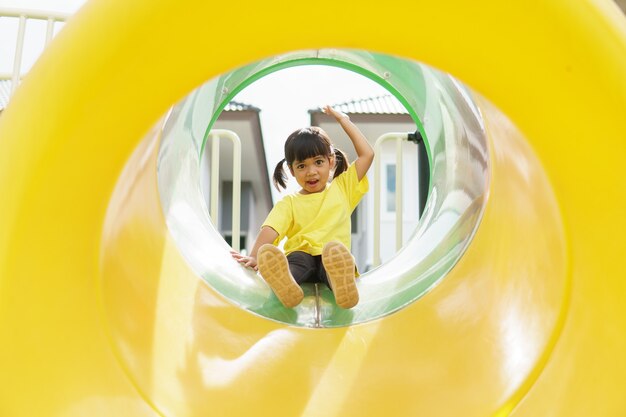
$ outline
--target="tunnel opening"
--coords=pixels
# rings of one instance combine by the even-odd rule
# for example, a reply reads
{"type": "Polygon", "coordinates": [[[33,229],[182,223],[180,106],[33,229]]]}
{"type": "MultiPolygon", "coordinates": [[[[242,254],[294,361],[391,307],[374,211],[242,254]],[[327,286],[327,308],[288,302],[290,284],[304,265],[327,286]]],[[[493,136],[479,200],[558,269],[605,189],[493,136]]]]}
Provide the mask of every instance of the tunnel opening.
{"type": "Polygon", "coordinates": [[[274,320],[303,327],[336,327],[361,323],[388,315],[417,300],[441,280],[460,258],[478,226],[486,201],[489,178],[488,153],[482,120],[467,88],[451,76],[417,62],[366,51],[330,49],[292,52],[253,63],[210,80],[172,108],[164,126],[158,160],[158,182],[161,202],[169,229],[183,256],[202,279],[233,303],[250,312],[274,320]],[[423,139],[425,159],[428,163],[427,199],[423,206],[420,221],[406,243],[389,261],[373,267],[359,278],[360,303],[354,309],[344,310],[336,306],[331,292],[324,286],[305,286],[306,301],[291,311],[283,307],[260,277],[236,264],[228,254],[230,248],[213,222],[200,188],[202,159],[211,137],[211,132],[224,108],[244,89],[262,78],[285,69],[311,65],[322,65],[340,68],[362,75],[384,87],[406,108],[417,128],[413,134],[423,139]]]}

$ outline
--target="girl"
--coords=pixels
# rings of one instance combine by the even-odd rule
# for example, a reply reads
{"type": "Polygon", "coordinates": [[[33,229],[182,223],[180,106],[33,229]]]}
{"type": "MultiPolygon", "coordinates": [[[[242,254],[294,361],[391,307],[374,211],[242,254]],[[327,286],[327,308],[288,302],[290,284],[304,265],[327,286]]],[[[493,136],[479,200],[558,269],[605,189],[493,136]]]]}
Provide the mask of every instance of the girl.
{"type": "Polygon", "coordinates": [[[242,265],[258,270],[283,305],[290,308],[300,303],[304,296],[300,284],[307,282],[322,282],[329,286],[333,292],[338,306],[348,309],[358,304],[359,296],[355,281],[356,270],[354,260],[349,250],[351,241],[351,214],[368,189],[367,172],[374,158],[374,151],[360,130],[350,121],[350,117],[326,105],[322,111],[336,119],[351,140],[358,156],[354,163],[348,166],[346,155],[340,150],[334,148],[328,136],[321,128],[315,127],[299,129],[290,135],[285,144],[285,157],[276,167],[273,180],[276,187],[286,188],[286,177],[282,168],[285,163],[301,188],[299,192],[286,196],[274,206],[264,223],[249,256],[245,256],[233,251],[232,256],[242,265]],[[284,253],[275,246],[285,237],[284,253]],[[332,182],[327,181],[333,172],[332,182]]]}

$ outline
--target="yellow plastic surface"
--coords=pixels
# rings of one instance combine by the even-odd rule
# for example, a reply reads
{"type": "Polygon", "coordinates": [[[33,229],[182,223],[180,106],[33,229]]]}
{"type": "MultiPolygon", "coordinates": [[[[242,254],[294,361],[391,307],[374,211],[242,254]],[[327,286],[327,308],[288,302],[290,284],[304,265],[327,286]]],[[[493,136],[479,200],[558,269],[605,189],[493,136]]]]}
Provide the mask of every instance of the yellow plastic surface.
{"type": "Polygon", "coordinates": [[[626,293],[625,274],[626,140],[626,21],[611,1],[475,2],[405,0],[380,8],[358,2],[262,3],[175,2],[162,0],[95,0],[72,19],[27,77],[0,120],[0,332],[0,416],[381,416],[623,416],[626,412],[626,293]],[[171,105],[209,78],[249,62],[287,51],[323,47],[362,48],[419,60],[454,75],[497,106],[520,130],[484,99],[479,99],[491,145],[492,179],[488,205],[474,241],[451,273],[429,294],[394,315],[356,326],[323,330],[296,328],[263,319],[231,305],[191,272],[173,244],[157,202],[155,163],[159,128],[150,130],[171,105]],[[380,30],[380,22],[397,22],[399,15],[412,18],[390,30],[380,30]]]}

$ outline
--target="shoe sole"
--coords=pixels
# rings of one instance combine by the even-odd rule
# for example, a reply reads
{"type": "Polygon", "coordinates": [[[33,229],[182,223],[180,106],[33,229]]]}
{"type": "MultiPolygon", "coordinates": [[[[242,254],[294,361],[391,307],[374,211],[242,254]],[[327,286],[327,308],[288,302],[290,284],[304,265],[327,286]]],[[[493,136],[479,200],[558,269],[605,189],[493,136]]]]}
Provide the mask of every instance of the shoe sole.
{"type": "Polygon", "coordinates": [[[355,263],[351,253],[344,245],[338,242],[330,242],[324,246],[322,256],[322,262],[326,271],[337,305],[342,308],[347,309],[354,307],[359,302],[359,295],[355,280],[355,263]]]}
{"type": "Polygon", "coordinates": [[[260,249],[257,255],[258,268],[261,275],[268,284],[282,304],[287,308],[291,308],[299,304],[304,299],[304,294],[302,289],[293,278],[289,270],[288,262],[284,254],[279,249],[272,245],[263,245],[260,249]]]}

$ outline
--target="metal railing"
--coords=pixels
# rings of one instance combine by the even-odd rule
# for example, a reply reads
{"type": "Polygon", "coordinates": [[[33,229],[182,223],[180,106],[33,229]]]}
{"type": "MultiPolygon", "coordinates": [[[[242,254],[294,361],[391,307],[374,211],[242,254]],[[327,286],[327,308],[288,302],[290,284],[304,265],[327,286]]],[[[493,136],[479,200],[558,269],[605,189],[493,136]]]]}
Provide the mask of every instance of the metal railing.
{"type": "Polygon", "coordinates": [[[209,209],[212,222],[215,227],[219,230],[219,186],[220,182],[219,173],[220,139],[223,138],[230,140],[233,145],[233,169],[232,173],[233,177],[232,186],[232,238],[231,245],[234,250],[240,252],[240,237],[241,233],[240,229],[241,199],[241,141],[237,134],[229,130],[219,129],[210,130],[209,137],[211,141],[211,166],[210,205],[209,209]]]}
{"type": "Polygon", "coordinates": [[[70,15],[65,13],[37,11],[25,9],[19,9],[0,7],[0,18],[14,18],[18,19],[18,23],[15,53],[13,59],[13,67],[11,73],[0,74],[0,79],[11,80],[11,88],[10,95],[12,96],[19,84],[22,76],[22,70],[24,46],[27,24],[29,20],[38,20],[47,22],[44,48],[50,43],[54,36],[55,23],[60,22],[64,22],[68,19],[70,15]]]}
{"type": "Polygon", "coordinates": [[[373,267],[381,265],[380,243],[381,225],[381,191],[382,187],[381,174],[381,152],[383,143],[392,140],[396,141],[395,194],[395,211],[396,215],[395,222],[395,242],[396,252],[402,248],[403,242],[403,194],[402,190],[403,184],[403,154],[402,152],[403,142],[408,141],[410,133],[403,133],[394,132],[384,134],[377,139],[374,145],[376,157],[374,163],[374,211],[373,250],[373,267]]]}

